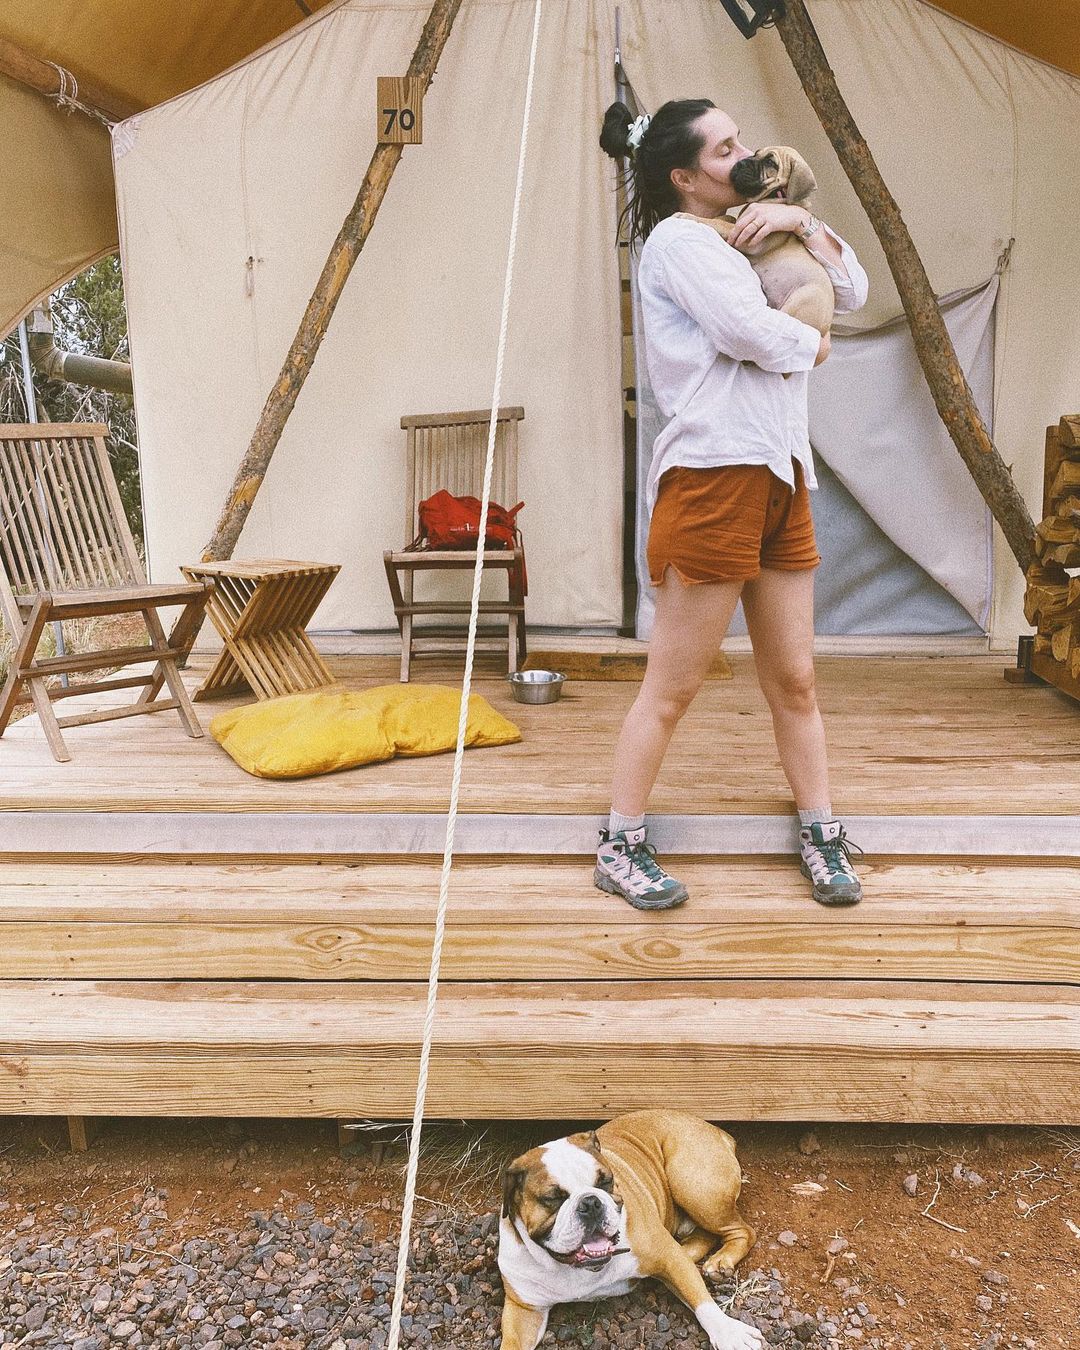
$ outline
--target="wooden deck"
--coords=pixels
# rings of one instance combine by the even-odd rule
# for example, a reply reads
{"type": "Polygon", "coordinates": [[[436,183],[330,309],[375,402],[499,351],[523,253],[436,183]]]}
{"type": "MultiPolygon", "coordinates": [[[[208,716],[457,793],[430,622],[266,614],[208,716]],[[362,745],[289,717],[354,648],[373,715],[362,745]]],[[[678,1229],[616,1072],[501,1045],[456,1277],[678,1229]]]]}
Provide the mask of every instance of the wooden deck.
{"type": "MultiPolygon", "coordinates": [[[[818,657],[818,696],[826,724],[835,810],[845,815],[1080,815],[1080,706],[1047,686],[1014,686],[1004,681],[1002,657],[937,659],[818,657]]],[[[18,723],[0,740],[0,811],[415,813],[446,812],[453,756],[406,759],[315,779],[268,783],[243,773],[212,741],[189,740],[169,715],[84,728],[72,736],[73,761],[60,767],[52,761],[34,717],[18,723]]],[[[491,662],[473,687],[523,728],[524,741],[514,746],[468,752],[459,805],[462,812],[607,814],[614,737],[639,687],[634,683],[574,682],[555,705],[528,706],[514,703],[504,679],[491,677],[491,662]]],[[[649,807],[656,814],[787,815],[793,809],[750,656],[731,657],[734,679],[708,681],[676,733],[649,807]]],[[[330,658],[332,671],[356,689],[397,681],[394,658],[330,658]]],[[[457,667],[418,667],[418,679],[461,684],[457,667]]],[[[251,698],[201,704],[197,710],[204,725],[219,711],[251,698]]],[[[201,665],[186,672],[191,689],[199,684],[201,665]]]]}
{"type": "MultiPolygon", "coordinates": [[[[1080,708],[1052,688],[1006,684],[1001,658],[817,658],[837,810],[869,855],[859,863],[866,897],[858,908],[834,912],[815,905],[791,855],[795,821],[750,657],[735,655],[732,680],[709,681],[679,730],[653,802],[666,862],[691,888],[689,904],[667,914],[642,914],[592,888],[590,852],[607,800],[612,742],[637,684],[577,682],[550,708],[514,704],[501,678],[481,675],[476,687],[523,728],[522,744],[467,754],[433,1058],[429,1114],[472,1117],[600,1116],[671,1100],[715,1118],[1075,1122],[1080,1090],[1080,708]]],[[[403,1116],[411,1110],[453,756],[395,762],[318,779],[279,784],[248,778],[211,740],[189,741],[169,714],[75,731],[71,764],[55,764],[32,718],[0,741],[0,1113],[403,1116]]],[[[396,658],[330,658],[337,673],[359,688],[396,679],[396,658]]],[[[457,683],[456,669],[425,666],[416,677],[457,683]]],[[[204,722],[226,703],[198,705],[204,722]]]]}

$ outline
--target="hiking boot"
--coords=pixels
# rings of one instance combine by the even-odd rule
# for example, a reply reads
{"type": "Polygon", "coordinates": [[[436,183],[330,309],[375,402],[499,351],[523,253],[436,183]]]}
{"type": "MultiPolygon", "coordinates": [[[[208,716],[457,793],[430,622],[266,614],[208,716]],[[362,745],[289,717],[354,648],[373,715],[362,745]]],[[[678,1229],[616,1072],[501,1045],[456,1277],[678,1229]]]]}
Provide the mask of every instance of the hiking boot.
{"type": "Polygon", "coordinates": [[[605,892],[621,896],[635,908],[646,910],[670,908],[681,904],[689,898],[686,886],[667,874],[656,861],[656,851],[646,840],[647,828],[643,827],[611,834],[607,829],[601,829],[593,884],[605,892]]]}
{"type": "Polygon", "coordinates": [[[848,839],[839,820],[827,822],[816,822],[800,829],[801,873],[813,882],[813,898],[820,903],[831,906],[850,905],[858,902],[862,895],[861,885],[851,865],[849,849],[864,852],[861,848],[848,839]]]}

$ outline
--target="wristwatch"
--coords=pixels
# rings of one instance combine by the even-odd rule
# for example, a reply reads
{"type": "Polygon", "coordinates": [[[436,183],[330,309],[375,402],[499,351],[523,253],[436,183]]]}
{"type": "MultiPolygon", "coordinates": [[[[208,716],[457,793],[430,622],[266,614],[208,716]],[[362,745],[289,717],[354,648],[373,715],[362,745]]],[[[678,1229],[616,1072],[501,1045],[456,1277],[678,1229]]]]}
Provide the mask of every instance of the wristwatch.
{"type": "Polygon", "coordinates": [[[820,220],[808,212],[809,216],[809,221],[806,227],[797,232],[800,239],[805,240],[812,236],[821,226],[820,220]]]}

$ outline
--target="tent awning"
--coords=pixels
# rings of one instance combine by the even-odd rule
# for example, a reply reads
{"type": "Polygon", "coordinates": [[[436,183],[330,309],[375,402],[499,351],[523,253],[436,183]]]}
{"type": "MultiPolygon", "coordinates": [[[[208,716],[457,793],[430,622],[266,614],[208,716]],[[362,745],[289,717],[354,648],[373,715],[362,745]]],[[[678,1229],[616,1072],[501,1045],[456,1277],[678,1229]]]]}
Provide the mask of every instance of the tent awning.
{"type": "MultiPolygon", "coordinates": [[[[0,11],[0,37],[38,60],[52,62],[113,97],[121,107],[148,108],[202,84],[337,0],[189,0],[179,7],[170,0],[143,0],[135,8],[126,0],[52,0],[49,5],[13,0],[0,11]]],[[[0,334],[6,334],[41,297],[117,246],[111,162],[106,128],[79,115],[60,111],[46,98],[0,73],[0,123],[11,129],[3,150],[4,219],[0,223],[0,334]]],[[[1071,0],[1031,0],[1021,8],[1011,0],[938,0],[932,6],[1065,71],[1080,76],[1080,8],[1071,0]]],[[[724,32],[725,16],[717,5],[717,30],[724,32]]]]}

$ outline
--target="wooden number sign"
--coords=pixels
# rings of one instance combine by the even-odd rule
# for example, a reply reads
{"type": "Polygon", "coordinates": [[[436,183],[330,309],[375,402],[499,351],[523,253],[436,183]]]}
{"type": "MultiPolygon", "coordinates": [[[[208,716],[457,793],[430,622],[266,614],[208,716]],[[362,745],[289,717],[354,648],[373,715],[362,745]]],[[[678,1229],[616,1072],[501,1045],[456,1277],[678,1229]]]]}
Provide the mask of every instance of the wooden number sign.
{"type": "Polygon", "coordinates": [[[424,77],[378,77],[377,83],[378,103],[378,143],[418,144],[422,142],[422,106],[425,83],[424,77]]]}

